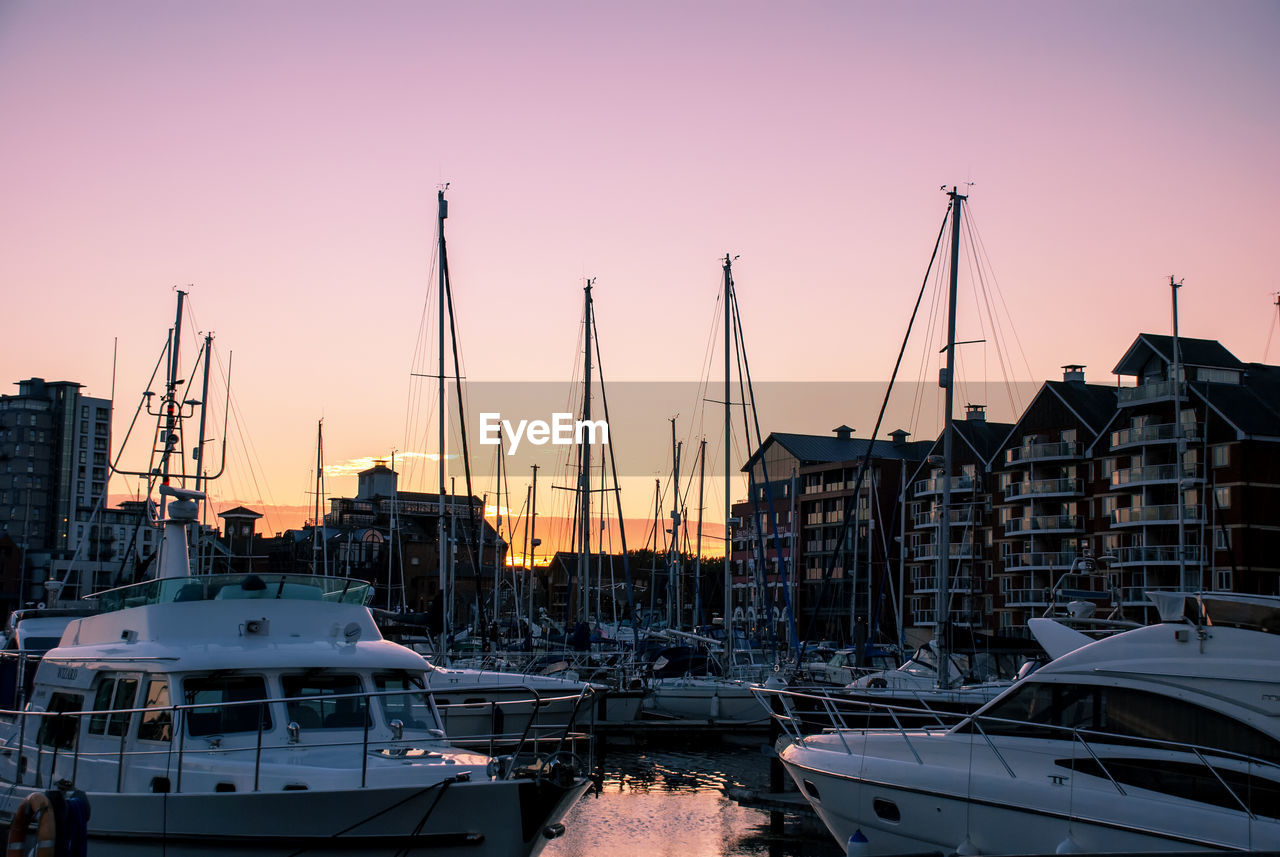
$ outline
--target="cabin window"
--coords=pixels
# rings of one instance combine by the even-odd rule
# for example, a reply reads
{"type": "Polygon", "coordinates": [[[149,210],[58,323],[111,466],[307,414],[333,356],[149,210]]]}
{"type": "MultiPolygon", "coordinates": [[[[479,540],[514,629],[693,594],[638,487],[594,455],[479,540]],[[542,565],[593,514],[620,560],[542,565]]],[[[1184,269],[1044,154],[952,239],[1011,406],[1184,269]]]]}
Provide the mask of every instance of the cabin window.
{"type": "Polygon", "coordinates": [[[1107,743],[1130,743],[1126,738],[1195,745],[1280,762],[1280,742],[1253,728],[1230,717],[1192,703],[1160,694],[1129,688],[1050,683],[1026,683],[988,709],[979,720],[985,733],[1035,737],[1068,738],[1071,729],[1095,731],[1106,735],[1085,735],[1086,740],[1107,743]]]}
{"type": "Polygon", "coordinates": [[[132,708],[135,703],[138,681],[134,678],[119,678],[105,674],[100,680],[93,704],[93,710],[99,712],[90,716],[89,734],[101,735],[105,734],[118,737],[126,734],[130,713],[120,710],[132,708]],[[107,711],[117,712],[108,715],[107,711]]]}
{"type": "Polygon", "coordinates": [[[153,679],[148,682],[144,705],[148,710],[142,713],[137,734],[138,739],[167,742],[171,740],[171,728],[170,695],[168,681],[164,679],[153,679]]]}
{"type": "Polygon", "coordinates": [[[435,721],[431,711],[430,704],[424,691],[424,683],[420,677],[403,673],[375,675],[376,690],[390,694],[380,698],[383,711],[387,721],[400,720],[406,729],[422,729],[430,727],[435,721]]]}
{"type": "MultiPolygon", "coordinates": [[[[47,716],[41,718],[38,740],[41,745],[62,749],[72,749],[78,729],[79,718],[70,716],[47,716]]],[[[83,695],[56,692],[51,695],[47,710],[54,714],[61,715],[65,712],[80,712],[83,708],[83,695]]]]}
{"type": "Polygon", "coordinates": [[[228,674],[190,677],[183,679],[184,702],[191,707],[186,713],[188,734],[192,736],[217,735],[240,732],[257,732],[261,727],[264,731],[271,728],[270,707],[263,703],[253,704],[267,698],[265,679],[260,676],[228,674]]]}
{"type": "Polygon", "coordinates": [[[303,728],[362,728],[369,723],[366,698],[358,695],[363,692],[359,676],[352,674],[330,674],[309,673],[301,675],[286,675],[281,678],[284,696],[292,700],[287,703],[288,718],[303,728]]]}

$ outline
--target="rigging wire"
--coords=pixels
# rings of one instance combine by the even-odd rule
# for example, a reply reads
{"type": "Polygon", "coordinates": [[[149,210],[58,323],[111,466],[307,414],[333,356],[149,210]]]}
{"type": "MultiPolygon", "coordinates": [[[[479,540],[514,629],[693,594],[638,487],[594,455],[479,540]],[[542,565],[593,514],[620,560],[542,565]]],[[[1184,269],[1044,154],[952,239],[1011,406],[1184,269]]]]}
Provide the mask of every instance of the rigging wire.
{"type": "MultiPolygon", "coordinates": [[[[808,630],[814,626],[818,606],[824,603],[827,590],[833,575],[835,561],[843,549],[857,505],[856,498],[860,496],[863,479],[870,466],[870,462],[878,434],[910,337],[913,326],[930,278],[954,203],[947,207],[924,278],[903,339],[863,460],[858,470],[852,494],[856,501],[846,505],[836,543],[836,548],[825,564],[821,588],[807,622],[804,640],[809,638],[808,630]]],[[[801,658],[798,652],[797,661],[801,658]]]]}

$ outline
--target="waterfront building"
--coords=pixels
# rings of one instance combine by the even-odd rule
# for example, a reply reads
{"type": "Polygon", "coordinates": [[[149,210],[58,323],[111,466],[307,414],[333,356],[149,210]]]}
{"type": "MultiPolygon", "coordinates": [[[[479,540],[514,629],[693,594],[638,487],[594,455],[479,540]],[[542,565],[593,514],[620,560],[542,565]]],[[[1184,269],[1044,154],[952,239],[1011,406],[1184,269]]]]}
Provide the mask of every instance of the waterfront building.
{"type": "Polygon", "coordinates": [[[88,546],[94,510],[103,507],[108,481],[108,457],[111,441],[111,401],[82,394],[80,383],[32,378],[17,382],[17,395],[0,395],[0,532],[8,535],[19,547],[18,584],[2,606],[7,609],[46,598],[44,583],[56,572],[55,564],[68,561],[88,546]]]}
{"type": "Polygon", "coordinates": [[[955,420],[950,485],[950,508],[944,523],[941,505],[944,473],[942,437],[935,441],[909,480],[906,521],[904,638],[913,646],[933,637],[939,618],[937,599],[939,588],[939,551],[945,550],[948,564],[947,589],[950,595],[947,620],[954,626],[975,630],[987,629],[996,597],[992,504],[997,491],[996,458],[1014,425],[987,421],[984,404],[968,404],[964,420],[955,420]]]}
{"type": "Polygon", "coordinates": [[[994,569],[998,587],[993,599],[993,629],[1009,634],[1026,627],[1027,619],[1045,614],[1057,593],[1076,599],[1105,589],[1106,580],[1063,580],[1063,575],[1090,546],[1090,535],[1100,528],[1089,499],[1106,486],[1098,484],[1098,470],[1086,457],[1104,435],[1116,412],[1117,390],[1114,385],[1086,384],[1083,365],[1067,365],[1062,380],[1045,382],[1015,423],[1000,450],[993,539],[998,548],[994,569]]]}
{"type": "MultiPolygon", "coordinates": [[[[1152,621],[1155,609],[1144,593],[1153,590],[1216,590],[1280,595],[1280,398],[1280,367],[1242,362],[1217,341],[1187,338],[1162,335],[1140,334],[1113,368],[1116,384],[1086,384],[1083,365],[1066,365],[1062,381],[1047,381],[1013,424],[988,422],[982,405],[969,405],[964,419],[955,422],[950,512],[941,536],[942,439],[903,451],[897,466],[907,465],[903,551],[898,554],[882,523],[894,520],[893,455],[884,455],[859,500],[857,535],[838,557],[832,553],[859,459],[843,426],[834,438],[772,434],[743,468],[753,473],[755,498],[736,505],[730,559],[744,594],[761,560],[768,569],[764,579],[776,581],[778,561],[770,535],[761,461],[767,462],[784,555],[799,571],[795,602],[802,617],[807,606],[844,634],[861,598],[872,592],[903,597],[905,641],[914,645],[932,637],[938,618],[938,551],[947,544],[950,624],[976,630],[1024,633],[1027,619],[1060,611],[1070,602],[1093,601],[1095,616],[1152,621]]],[[[880,603],[867,609],[882,638],[893,638],[891,616],[880,603]]]]}
{"type": "Polygon", "coordinates": [[[783,616],[782,567],[786,564],[790,601],[797,617],[798,633],[811,642],[820,639],[851,640],[858,616],[871,628],[896,637],[899,627],[896,595],[901,592],[896,576],[901,567],[900,514],[902,485],[927,454],[930,442],[908,442],[909,433],[899,430],[876,443],[853,437],[853,430],[844,424],[831,432],[835,436],[771,433],[742,469],[749,473],[752,497],[735,505],[730,558],[734,571],[735,617],[762,620],[770,613],[776,626],[783,616]],[[854,488],[870,447],[870,460],[855,502],[854,488]],[[847,511],[853,516],[842,545],[839,537],[847,511]]]}

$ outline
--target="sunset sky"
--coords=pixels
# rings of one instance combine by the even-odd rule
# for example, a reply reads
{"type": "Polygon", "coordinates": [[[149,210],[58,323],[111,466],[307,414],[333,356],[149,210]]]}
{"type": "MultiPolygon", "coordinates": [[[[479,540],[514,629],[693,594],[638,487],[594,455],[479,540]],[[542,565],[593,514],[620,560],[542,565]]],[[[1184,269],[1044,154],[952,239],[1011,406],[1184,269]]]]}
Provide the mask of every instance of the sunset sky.
{"type": "MultiPolygon", "coordinates": [[[[113,350],[118,339],[116,435],[122,434],[173,319],[173,287],[188,288],[195,325],[215,332],[219,354],[234,353],[233,388],[239,416],[228,475],[217,488],[218,504],[274,509],[264,530],[298,525],[312,489],[317,421],[324,418],[329,495],[354,494],[352,471],[373,458],[424,451],[406,428],[431,418],[410,386],[421,327],[433,325],[436,190],[449,182],[448,245],[462,355],[468,380],[563,382],[566,399],[576,370],[583,281],[592,276],[606,373],[612,381],[700,381],[726,252],[732,255],[752,371],[759,381],[886,381],[947,204],[941,185],[968,187],[974,223],[998,290],[994,299],[963,286],[970,306],[996,305],[998,325],[961,305],[960,339],[988,339],[968,352],[966,372],[994,374],[1000,337],[1021,383],[1059,377],[1062,363],[1086,363],[1088,379],[1102,383],[1136,333],[1170,331],[1169,275],[1181,278],[1181,333],[1220,340],[1242,360],[1279,362],[1273,259],[1280,200],[1280,4],[1273,2],[527,2],[0,0],[0,289],[3,296],[2,383],[33,377],[81,382],[91,396],[111,395],[113,350]]],[[[845,416],[787,411],[762,429],[825,433],[842,420],[868,436],[875,411],[850,405],[845,416]]],[[[690,402],[678,431],[694,445],[699,432],[690,402]]],[[[643,518],[651,486],[628,502],[643,518]]],[[[651,431],[669,437],[668,414],[658,414],[651,431]]],[[[916,353],[937,356],[937,339],[924,339],[916,353]]],[[[936,435],[937,424],[913,426],[920,438],[936,435]]]]}

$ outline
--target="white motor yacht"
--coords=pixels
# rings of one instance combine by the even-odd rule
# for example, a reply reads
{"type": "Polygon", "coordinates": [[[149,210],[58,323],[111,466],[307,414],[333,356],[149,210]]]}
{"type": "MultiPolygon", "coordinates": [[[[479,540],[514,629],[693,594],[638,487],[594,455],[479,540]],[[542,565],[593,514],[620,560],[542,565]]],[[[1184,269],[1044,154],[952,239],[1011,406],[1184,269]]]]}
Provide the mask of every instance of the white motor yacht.
{"type": "MultiPolygon", "coordinates": [[[[809,736],[792,727],[778,748],[783,764],[839,843],[861,854],[949,853],[982,854],[1203,850],[1275,850],[1280,848],[1280,598],[1229,594],[1161,594],[1161,623],[1093,641],[1078,637],[1080,645],[1029,675],[986,706],[949,729],[837,729],[809,736]]],[[[792,706],[784,691],[777,691],[779,710],[792,706]]]]}
{"type": "Polygon", "coordinates": [[[287,855],[318,849],[352,855],[405,854],[530,855],[562,831],[561,817],[587,787],[580,760],[562,743],[526,747],[500,759],[457,748],[448,741],[424,677],[428,667],[417,653],[381,638],[367,607],[369,584],[352,579],[306,575],[189,574],[185,527],[196,519],[197,492],[164,486],[170,499],[157,579],[101,593],[95,598],[102,612],[70,621],[58,645],[41,660],[30,703],[0,723],[0,819],[8,822],[29,794],[58,788],[84,791],[91,809],[88,851],[96,857],[161,853],[287,855]]]}

